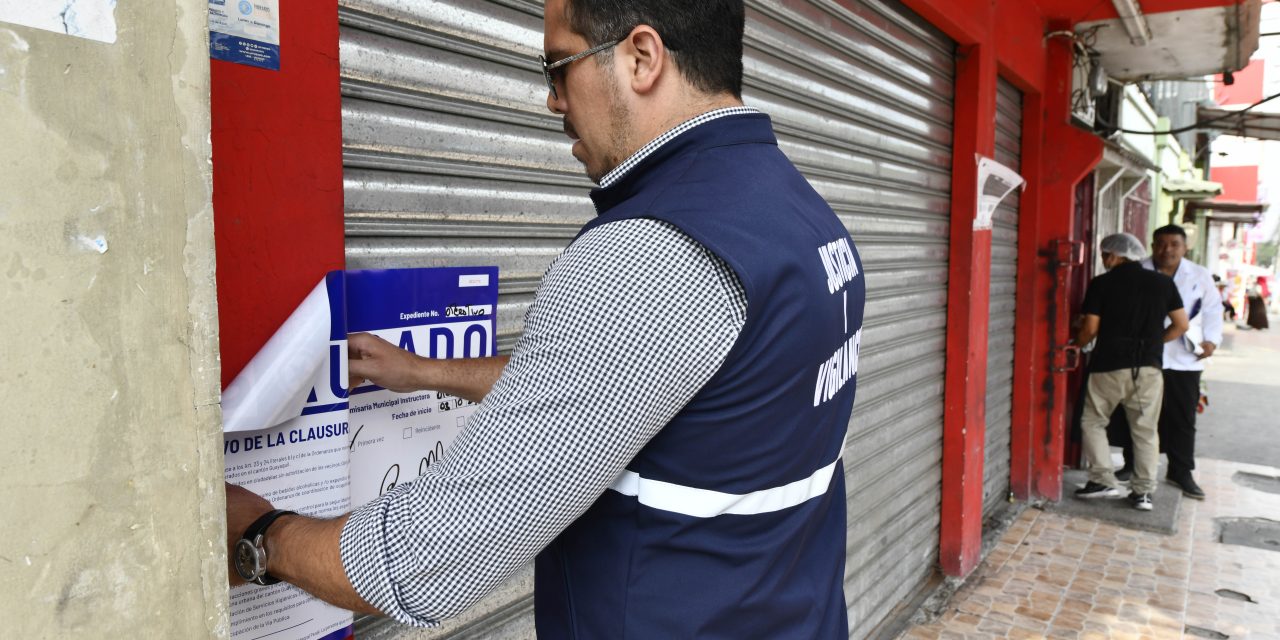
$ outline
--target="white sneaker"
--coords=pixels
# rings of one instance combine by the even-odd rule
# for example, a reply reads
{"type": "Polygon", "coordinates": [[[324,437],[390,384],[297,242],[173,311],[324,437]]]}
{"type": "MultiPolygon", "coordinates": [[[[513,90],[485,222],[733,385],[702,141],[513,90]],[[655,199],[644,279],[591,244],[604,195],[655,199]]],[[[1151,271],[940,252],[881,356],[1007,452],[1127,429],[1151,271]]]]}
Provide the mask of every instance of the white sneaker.
{"type": "Polygon", "coordinates": [[[1129,494],[1128,498],[1133,507],[1136,509],[1144,511],[1149,511],[1153,510],[1153,503],[1150,494],[1144,493],[1141,494],[1134,492],[1129,494]]]}

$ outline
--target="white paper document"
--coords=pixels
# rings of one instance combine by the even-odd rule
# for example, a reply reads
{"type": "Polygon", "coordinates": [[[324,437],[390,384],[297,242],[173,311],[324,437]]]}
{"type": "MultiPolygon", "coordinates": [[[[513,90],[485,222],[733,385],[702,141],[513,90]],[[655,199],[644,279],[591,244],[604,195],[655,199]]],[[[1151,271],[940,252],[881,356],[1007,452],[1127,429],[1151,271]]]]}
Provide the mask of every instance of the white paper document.
{"type": "MultiPolygon", "coordinates": [[[[343,272],[329,273],[228,387],[223,396],[225,472],[227,481],[258,493],[277,507],[320,518],[335,517],[350,511],[346,340],[343,272]]],[[[231,590],[231,638],[238,640],[342,640],[352,637],[353,613],[330,605],[285,582],[270,586],[242,585],[231,590]]]]}
{"type": "Polygon", "coordinates": [[[1024,186],[1026,181],[1014,170],[992,159],[978,155],[978,193],[977,212],[973,225],[974,230],[989,230],[993,228],[994,214],[1000,202],[1012,192],[1024,186]]]}

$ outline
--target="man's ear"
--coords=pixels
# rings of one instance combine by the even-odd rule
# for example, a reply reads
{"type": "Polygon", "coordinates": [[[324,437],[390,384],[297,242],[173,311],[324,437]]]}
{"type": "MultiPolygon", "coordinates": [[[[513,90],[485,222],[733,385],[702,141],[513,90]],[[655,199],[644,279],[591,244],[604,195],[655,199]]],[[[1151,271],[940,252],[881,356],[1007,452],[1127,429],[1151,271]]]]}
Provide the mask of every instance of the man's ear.
{"type": "Polygon", "coordinates": [[[644,95],[653,91],[665,70],[668,52],[659,34],[649,25],[638,25],[619,45],[619,52],[624,56],[632,90],[638,94],[644,95]]]}

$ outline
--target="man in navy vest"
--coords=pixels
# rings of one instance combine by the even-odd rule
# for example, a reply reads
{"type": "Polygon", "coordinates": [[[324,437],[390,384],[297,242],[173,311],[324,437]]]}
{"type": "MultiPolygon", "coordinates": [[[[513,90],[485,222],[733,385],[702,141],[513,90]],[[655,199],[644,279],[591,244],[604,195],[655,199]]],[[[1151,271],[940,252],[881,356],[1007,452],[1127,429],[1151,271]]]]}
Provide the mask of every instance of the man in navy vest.
{"type": "MultiPolygon", "coordinates": [[[[367,335],[351,335],[351,374],[395,390],[438,389],[482,403],[446,456],[418,479],[339,519],[324,521],[293,515],[280,516],[265,535],[266,571],[338,605],[425,627],[460,613],[536,556],[536,625],[542,638],[845,638],[848,627],[843,590],[846,517],[841,451],[854,399],[865,295],[862,262],[842,222],[780,151],[768,117],[741,104],[743,4],[740,0],[547,1],[543,69],[551,112],[562,115],[573,153],[599,187],[590,193],[598,213],[546,272],[512,356],[462,361],[427,361],[367,335]]],[[[272,507],[243,489],[228,485],[229,543],[272,507]]]]}

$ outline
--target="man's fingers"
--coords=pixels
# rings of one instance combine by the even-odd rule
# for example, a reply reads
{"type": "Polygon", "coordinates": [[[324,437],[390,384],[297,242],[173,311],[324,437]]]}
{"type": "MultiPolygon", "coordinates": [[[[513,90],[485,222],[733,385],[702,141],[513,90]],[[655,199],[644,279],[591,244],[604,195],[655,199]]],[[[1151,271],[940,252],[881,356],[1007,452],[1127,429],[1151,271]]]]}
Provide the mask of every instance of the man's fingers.
{"type": "Polygon", "coordinates": [[[379,364],[376,350],[383,345],[391,346],[375,336],[367,333],[357,333],[348,335],[348,351],[349,355],[348,368],[348,389],[354,389],[365,381],[373,379],[379,364]]]}
{"type": "Polygon", "coordinates": [[[369,359],[351,359],[348,364],[349,382],[348,389],[352,390],[364,382],[373,378],[374,370],[376,366],[373,360],[369,359]]]}
{"type": "Polygon", "coordinates": [[[368,333],[354,333],[348,335],[348,351],[351,359],[362,359],[396,349],[394,345],[378,337],[368,333]]]}
{"type": "Polygon", "coordinates": [[[1202,360],[1212,356],[1216,350],[1216,346],[1214,343],[1206,341],[1201,343],[1203,353],[1198,356],[1197,360],[1202,360]]]}

